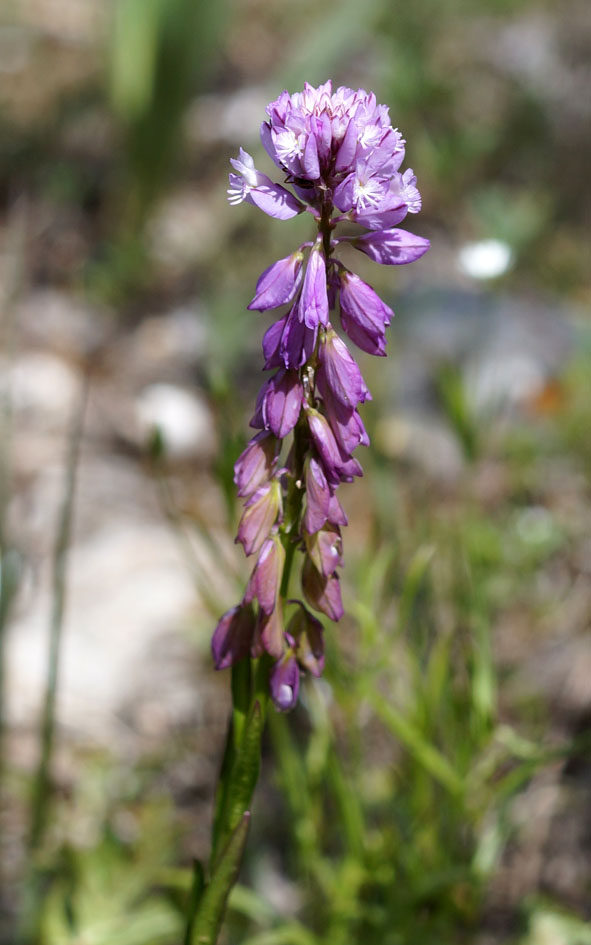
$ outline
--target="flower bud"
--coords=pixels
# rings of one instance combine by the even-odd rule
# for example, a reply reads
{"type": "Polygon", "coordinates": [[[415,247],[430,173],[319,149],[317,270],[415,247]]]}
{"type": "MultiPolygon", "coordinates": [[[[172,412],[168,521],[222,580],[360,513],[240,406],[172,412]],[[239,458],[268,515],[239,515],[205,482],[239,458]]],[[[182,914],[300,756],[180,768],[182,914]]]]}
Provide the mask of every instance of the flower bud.
{"type": "Polygon", "coordinates": [[[217,670],[225,669],[247,656],[252,642],[255,626],[255,618],[252,606],[243,604],[234,607],[226,612],[219,621],[214,632],[211,643],[214,665],[217,670]]]}
{"type": "Polygon", "coordinates": [[[293,651],[290,647],[278,661],[272,669],[270,677],[270,689],[272,699],[277,709],[284,712],[293,709],[297,703],[299,688],[299,668],[293,651]]]}
{"type": "Polygon", "coordinates": [[[261,609],[259,611],[255,635],[255,638],[259,640],[262,648],[274,658],[278,658],[283,651],[284,643],[283,611],[280,599],[277,599],[276,605],[271,613],[267,614],[261,609]]]}
{"type": "Polygon", "coordinates": [[[301,667],[317,677],[321,676],[324,666],[324,649],[323,628],[321,622],[308,611],[300,601],[299,606],[289,622],[287,633],[295,640],[295,650],[297,661],[301,667]]]}
{"type": "Polygon", "coordinates": [[[385,355],[385,329],[394,313],[378,296],[370,286],[353,273],[345,271],[341,275],[340,304],[341,308],[341,322],[344,330],[355,344],[363,350],[373,355],[385,355]]]}
{"type": "Polygon", "coordinates": [[[303,516],[304,529],[309,533],[313,533],[322,528],[328,518],[331,498],[328,484],[320,463],[313,456],[306,461],[305,472],[305,508],[303,516]]]}
{"type": "Polygon", "coordinates": [[[330,619],[337,621],[342,617],[343,613],[339,578],[335,575],[326,578],[319,572],[309,557],[306,556],[302,570],[302,586],[305,598],[313,608],[327,615],[330,619]]]}
{"type": "Polygon", "coordinates": [[[299,319],[309,328],[314,329],[320,324],[324,325],[328,324],[328,303],[325,259],[319,242],[317,242],[311,251],[304,279],[299,305],[299,319]]]}
{"type": "Polygon", "coordinates": [[[288,371],[281,368],[267,383],[261,406],[265,429],[271,430],[279,439],[283,439],[296,425],[301,409],[303,398],[303,389],[296,371],[288,371]]]}
{"type": "Polygon", "coordinates": [[[275,607],[281,582],[285,557],[285,551],[278,535],[265,540],[261,548],[256,565],[247,586],[244,598],[245,604],[257,598],[261,610],[270,615],[275,607]]]}
{"type": "Polygon", "coordinates": [[[332,525],[328,525],[311,535],[305,535],[306,550],[317,570],[325,577],[331,576],[338,567],[342,566],[342,540],[339,528],[332,525]]]}
{"type": "Polygon", "coordinates": [[[326,333],[324,341],[319,347],[319,365],[315,376],[322,395],[328,387],[336,401],[345,407],[354,408],[359,403],[372,398],[364,382],[358,366],[345,345],[331,327],[326,333]]]}
{"type": "Polygon", "coordinates": [[[301,280],[301,272],[304,255],[300,249],[290,255],[275,262],[261,274],[257,283],[255,296],[248,306],[248,309],[263,311],[274,308],[291,301],[295,294],[301,280]]]}
{"type": "Polygon", "coordinates": [[[245,497],[252,495],[257,489],[269,480],[274,463],[277,443],[276,439],[270,432],[264,431],[255,436],[247,445],[245,449],[234,465],[234,482],[238,488],[238,496],[245,497]]]}
{"type": "Polygon", "coordinates": [[[239,524],[236,541],[242,543],[246,554],[250,555],[259,550],[265,540],[268,536],[281,510],[281,488],[278,480],[274,480],[259,488],[247,501],[239,524]]]}

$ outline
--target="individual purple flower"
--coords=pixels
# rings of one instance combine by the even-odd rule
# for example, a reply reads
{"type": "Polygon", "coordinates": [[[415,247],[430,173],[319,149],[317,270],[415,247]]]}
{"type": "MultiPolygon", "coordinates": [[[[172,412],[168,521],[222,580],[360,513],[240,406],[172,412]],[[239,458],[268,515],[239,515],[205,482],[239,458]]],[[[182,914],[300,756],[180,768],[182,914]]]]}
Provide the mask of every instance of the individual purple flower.
{"type": "Polygon", "coordinates": [[[321,574],[317,569],[309,557],[306,556],[302,570],[302,588],[306,599],[313,608],[323,613],[335,622],[339,621],[344,613],[338,576],[334,573],[328,577],[321,574]]]}
{"type": "Polygon", "coordinates": [[[260,393],[255,414],[250,425],[256,428],[261,426],[270,431],[281,440],[290,433],[297,421],[299,416],[303,398],[303,387],[296,371],[290,371],[282,368],[266,382],[260,393]]]}
{"type": "Polygon", "coordinates": [[[255,296],[246,308],[250,310],[256,310],[263,311],[275,308],[291,301],[298,289],[301,278],[302,265],[304,257],[300,249],[290,255],[275,262],[262,273],[257,283],[255,296]]]}
{"type": "Polygon", "coordinates": [[[286,368],[297,370],[310,360],[315,350],[317,335],[317,325],[310,328],[299,317],[298,307],[296,302],[286,317],[278,348],[279,356],[286,368]]]}
{"type": "Polygon", "coordinates": [[[360,415],[355,408],[344,406],[334,395],[331,388],[327,385],[323,385],[320,389],[322,394],[326,417],[342,455],[349,456],[360,445],[369,446],[369,438],[360,415]]]}
{"type": "Polygon", "coordinates": [[[328,301],[326,271],[326,263],[320,243],[316,242],[311,251],[303,283],[299,306],[299,317],[309,329],[314,329],[321,325],[326,325],[328,321],[328,301]]]}
{"type": "Polygon", "coordinates": [[[384,355],[386,342],[385,329],[394,313],[377,295],[373,289],[356,275],[343,267],[340,277],[340,295],[341,323],[344,329],[354,343],[363,350],[371,354],[384,355]]]}
{"type": "Polygon", "coordinates": [[[297,703],[299,690],[299,679],[300,673],[297,661],[293,649],[289,648],[273,667],[270,677],[270,690],[272,699],[277,709],[284,712],[293,709],[297,703]]]}
{"type": "Polygon", "coordinates": [[[247,497],[251,495],[261,486],[267,482],[270,478],[275,460],[277,441],[273,434],[267,431],[262,431],[249,442],[234,466],[234,482],[238,488],[238,496],[247,497]]]}
{"type": "Polygon", "coordinates": [[[272,613],[276,605],[282,576],[285,557],[285,552],[279,536],[274,536],[265,540],[262,544],[256,564],[246,589],[243,602],[249,603],[256,599],[262,611],[268,615],[272,613]]]}
{"type": "Polygon", "coordinates": [[[324,666],[324,640],[322,623],[308,611],[302,603],[298,601],[298,606],[287,627],[287,635],[293,638],[295,642],[295,653],[297,661],[301,668],[318,677],[322,674],[324,666]]]}
{"type": "Polygon", "coordinates": [[[320,574],[327,578],[334,574],[337,568],[342,566],[342,540],[339,527],[331,525],[326,525],[315,533],[305,536],[306,550],[311,560],[320,574]]]}
{"type": "Polygon", "coordinates": [[[258,551],[269,534],[281,511],[282,501],[280,484],[276,479],[259,488],[247,501],[238,528],[236,541],[242,543],[246,554],[250,555],[258,551]]]}
{"type": "Polygon", "coordinates": [[[425,254],[429,248],[430,244],[429,240],[415,235],[405,230],[393,228],[374,232],[369,232],[357,238],[352,242],[355,248],[363,252],[372,260],[383,265],[401,265],[415,261],[425,254]]]}
{"type": "Polygon", "coordinates": [[[321,529],[329,517],[331,504],[331,493],[321,465],[315,457],[311,456],[307,461],[305,471],[305,508],[303,518],[304,528],[309,535],[321,529]]]}
{"type": "Polygon", "coordinates": [[[284,638],[283,615],[280,598],[271,613],[267,614],[260,608],[254,636],[254,645],[252,651],[252,656],[260,656],[264,650],[274,658],[278,659],[284,650],[284,638]]]}
{"type": "Polygon", "coordinates": [[[233,206],[245,201],[251,203],[270,216],[284,220],[294,217],[304,209],[303,205],[285,188],[272,182],[266,175],[256,170],[251,156],[240,147],[239,159],[231,159],[232,166],[238,171],[240,176],[230,173],[230,187],[228,191],[228,199],[233,206]]]}
{"type": "Polygon", "coordinates": [[[255,618],[252,606],[242,604],[229,609],[220,619],[213,634],[211,646],[214,664],[217,670],[225,669],[247,656],[251,647],[255,626],[255,618]]]}
{"type": "Polygon", "coordinates": [[[346,407],[356,407],[358,403],[372,398],[364,382],[358,366],[349,352],[346,345],[330,327],[326,333],[324,340],[319,347],[319,364],[316,374],[316,378],[321,394],[328,387],[336,399],[346,407]]]}
{"type": "Polygon", "coordinates": [[[322,461],[324,472],[329,481],[336,482],[340,481],[343,464],[343,457],[331,428],[326,418],[315,409],[306,407],[306,416],[311,436],[317,451],[322,461]]]}

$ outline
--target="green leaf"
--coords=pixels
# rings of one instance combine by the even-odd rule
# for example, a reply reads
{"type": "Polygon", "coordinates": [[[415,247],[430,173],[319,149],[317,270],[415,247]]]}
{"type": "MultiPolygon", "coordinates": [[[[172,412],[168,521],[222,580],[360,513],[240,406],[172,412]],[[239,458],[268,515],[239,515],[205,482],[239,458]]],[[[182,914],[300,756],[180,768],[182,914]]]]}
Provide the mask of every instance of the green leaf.
{"type": "Polygon", "coordinates": [[[247,836],[250,819],[250,811],[245,811],[241,819],[220,856],[212,879],[202,895],[198,911],[194,921],[189,945],[215,945],[224,917],[228,896],[237,879],[247,836]]]}
{"type": "Polygon", "coordinates": [[[212,862],[215,868],[218,849],[226,842],[228,835],[238,826],[244,813],[249,807],[259,774],[261,742],[264,720],[260,702],[256,700],[244,725],[243,736],[239,751],[235,754],[234,763],[228,772],[223,771],[220,780],[220,785],[222,792],[222,800],[216,819],[216,839],[212,855],[212,862]]]}
{"type": "Polygon", "coordinates": [[[392,733],[400,740],[418,763],[423,767],[444,787],[453,795],[459,795],[463,793],[463,783],[461,779],[447,760],[398,709],[391,704],[377,691],[372,686],[366,686],[363,693],[378,716],[392,733]]]}
{"type": "Polygon", "coordinates": [[[202,865],[198,860],[194,860],[193,869],[193,875],[187,911],[187,918],[184,945],[191,945],[194,922],[200,902],[202,898],[205,886],[205,879],[202,865]]]}

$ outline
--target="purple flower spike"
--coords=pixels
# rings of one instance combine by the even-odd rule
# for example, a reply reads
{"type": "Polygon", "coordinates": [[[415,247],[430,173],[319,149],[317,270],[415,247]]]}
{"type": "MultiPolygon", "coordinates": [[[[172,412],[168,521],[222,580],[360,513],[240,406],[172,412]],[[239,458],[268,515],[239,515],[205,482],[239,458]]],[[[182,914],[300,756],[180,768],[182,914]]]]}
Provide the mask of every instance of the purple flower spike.
{"type": "Polygon", "coordinates": [[[264,541],[244,596],[244,602],[249,603],[256,598],[262,611],[268,615],[272,613],[276,605],[285,559],[285,551],[279,538],[275,536],[264,541]]]}
{"type": "Polygon", "coordinates": [[[282,92],[266,109],[267,119],[261,126],[261,142],[288,186],[279,185],[255,168],[252,157],[241,149],[230,176],[229,200],[232,205],[247,201],[281,220],[307,210],[318,232],[290,255],[276,261],[261,274],[249,309],[264,311],[283,305],[291,307],[265,331],[263,341],[264,369],[273,372],[263,383],[250,424],[257,432],[235,464],[234,479],[239,492],[246,500],[237,535],[247,555],[258,555],[241,604],[223,616],[214,634],[213,649],[217,667],[229,665],[248,651],[253,659],[269,654],[275,662],[269,682],[274,703],[283,712],[297,702],[300,670],[319,676],[324,666],[323,627],[299,600],[286,630],[283,623],[286,538],[292,551],[304,553],[301,578],[304,597],[310,606],[337,622],[343,613],[338,571],[343,564],[341,529],[348,521],[336,494],[338,486],[364,473],[354,454],[358,446],[370,443],[358,407],[371,397],[350,349],[334,330],[328,318],[339,302],[342,329],[361,350],[384,357],[387,327],[394,313],[365,282],[344,267],[338,258],[341,243],[348,243],[382,265],[400,265],[416,260],[426,252],[429,242],[396,227],[409,214],[420,210],[421,199],[412,170],[401,171],[406,142],[390,121],[388,108],[377,103],[374,93],[333,86],[330,81],[316,88],[306,83],[301,93],[282,92]],[[359,224],[367,231],[356,237],[333,235],[342,222],[359,224]]]}
{"type": "Polygon", "coordinates": [[[238,497],[248,497],[269,480],[274,465],[277,442],[276,438],[269,432],[263,431],[255,436],[249,443],[235,464],[234,469],[234,482],[238,488],[238,497]]]}
{"type": "Polygon", "coordinates": [[[306,505],[303,520],[305,530],[310,534],[319,530],[326,522],[330,512],[331,495],[328,484],[320,463],[312,456],[306,465],[305,478],[305,499],[306,505]]]}
{"type": "Polygon", "coordinates": [[[302,586],[305,598],[313,608],[323,613],[336,623],[344,614],[341,596],[339,578],[335,575],[326,578],[319,572],[310,559],[306,556],[302,571],[302,586]]]}
{"type": "Polygon", "coordinates": [[[262,401],[262,417],[265,428],[271,430],[279,439],[283,439],[295,426],[299,416],[303,398],[303,388],[298,376],[297,372],[280,369],[267,383],[266,391],[262,401]]]}
{"type": "Polygon", "coordinates": [[[365,234],[354,241],[353,245],[375,262],[385,265],[400,265],[410,263],[417,260],[426,253],[430,246],[430,240],[415,235],[403,229],[389,229],[365,234]]]}
{"type": "Polygon", "coordinates": [[[255,618],[252,606],[239,605],[232,608],[223,615],[217,625],[213,635],[211,645],[214,664],[217,670],[225,669],[247,656],[252,642],[255,626],[255,618]]]}
{"type": "Polygon", "coordinates": [[[259,550],[277,519],[281,509],[281,488],[277,479],[259,488],[246,503],[238,528],[236,541],[242,543],[246,554],[250,555],[259,550]]]}
{"type": "Polygon", "coordinates": [[[328,322],[328,301],[325,259],[319,242],[317,242],[311,251],[303,283],[299,306],[299,318],[308,328],[315,329],[320,324],[325,326],[328,322]]]}
{"type": "Polygon", "coordinates": [[[382,301],[371,287],[353,273],[344,270],[341,275],[340,303],[341,307],[341,320],[343,328],[358,347],[371,354],[385,355],[385,329],[393,315],[392,310],[382,301]]]}
{"type": "Polygon", "coordinates": [[[293,650],[289,649],[281,659],[276,663],[271,672],[270,679],[270,686],[271,696],[275,706],[279,711],[286,712],[294,708],[297,703],[299,690],[299,668],[293,650]]]}
{"type": "Polygon", "coordinates": [[[247,307],[250,310],[264,311],[275,308],[291,301],[295,294],[301,280],[302,265],[304,257],[302,251],[298,250],[290,255],[275,262],[261,274],[257,283],[255,296],[247,307]]]}
{"type": "Polygon", "coordinates": [[[319,346],[319,367],[317,371],[316,378],[320,390],[324,397],[324,390],[327,385],[336,399],[346,407],[356,407],[358,403],[372,398],[364,382],[359,368],[349,352],[345,344],[330,327],[326,334],[324,343],[319,346]]]}

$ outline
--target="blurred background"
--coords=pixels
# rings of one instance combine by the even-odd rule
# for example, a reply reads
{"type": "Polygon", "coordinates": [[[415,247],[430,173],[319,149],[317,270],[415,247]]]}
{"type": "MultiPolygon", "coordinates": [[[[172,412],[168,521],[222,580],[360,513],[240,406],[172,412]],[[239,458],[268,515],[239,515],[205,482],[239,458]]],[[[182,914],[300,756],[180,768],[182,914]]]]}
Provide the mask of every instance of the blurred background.
{"type": "Polygon", "coordinates": [[[307,686],[293,715],[272,718],[241,884],[231,896],[225,945],[583,945],[591,944],[591,487],[591,352],[589,222],[591,8],[585,0],[382,0],[273,3],[268,0],[12,0],[0,13],[0,575],[1,852],[0,943],[7,945],[179,945],[193,858],[207,859],[212,801],[229,706],[229,675],[213,673],[208,643],[216,618],[239,597],[249,568],[232,541],[238,512],[231,476],[261,379],[260,339],[270,319],[245,310],[260,271],[308,237],[310,220],[272,221],[248,205],[226,204],[228,161],[242,145],[263,171],[274,174],[257,138],[265,105],[282,91],[326,81],[374,90],[407,140],[407,163],[417,173],[424,211],[407,225],[433,242],[427,257],[410,267],[384,271],[363,257],[354,266],[396,310],[387,360],[361,362],[375,399],[363,409],[373,446],[362,455],[366,478],[342,491],[347,514],[344,621],[328,628],[327,676],[307,686]]]}

